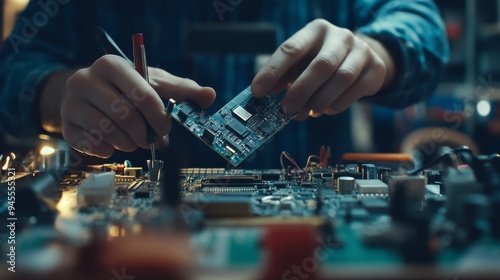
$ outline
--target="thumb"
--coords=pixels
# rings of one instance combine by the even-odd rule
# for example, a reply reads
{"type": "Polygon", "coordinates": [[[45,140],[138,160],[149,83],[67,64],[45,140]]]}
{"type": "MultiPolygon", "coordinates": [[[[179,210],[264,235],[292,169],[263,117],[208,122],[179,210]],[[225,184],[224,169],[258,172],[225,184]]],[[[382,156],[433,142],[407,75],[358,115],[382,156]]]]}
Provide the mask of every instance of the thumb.
{"type": "Polygon", "coordinates": [[[209,87],[202,87],[192,80],[175,76],[159,68],[150,68],[150,83],[160,97],[168,99],[171,98],[177,102],[181,102],[188,99],[198,104],[201,108],[206,109],[215,101],[216,94],[213,88],[209,87]]]}

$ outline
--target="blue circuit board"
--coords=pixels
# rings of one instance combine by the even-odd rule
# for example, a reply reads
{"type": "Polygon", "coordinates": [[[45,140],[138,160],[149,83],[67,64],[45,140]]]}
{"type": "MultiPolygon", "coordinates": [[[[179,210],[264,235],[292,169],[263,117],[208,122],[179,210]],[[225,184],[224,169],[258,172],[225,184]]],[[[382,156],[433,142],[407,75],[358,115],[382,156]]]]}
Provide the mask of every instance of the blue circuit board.
{"type": "Polygon", "coordinates": [[[282,129],[294,116],[283,113],[281,109],[281,101],[283,94],[269,94],[263,98],[254,98],[249,87],[248,87],[214,114],[210,115],[201,109],[195,104],[190,101],[186,101],[176,104],[170,99],[167,109],[173,118],[183,126],[204,142],[233,165],[237,166],[246,159],[262,145],[268,141],[274,134],[282,129]]]}

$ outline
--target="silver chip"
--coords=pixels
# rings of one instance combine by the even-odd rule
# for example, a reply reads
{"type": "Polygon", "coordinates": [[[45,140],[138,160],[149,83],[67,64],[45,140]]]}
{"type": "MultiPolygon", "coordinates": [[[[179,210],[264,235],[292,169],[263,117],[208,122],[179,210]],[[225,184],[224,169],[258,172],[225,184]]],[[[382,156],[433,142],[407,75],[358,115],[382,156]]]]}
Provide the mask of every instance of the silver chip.
{"type": "Polygon", "coordinates": [[[246,122],[247,121],[252,117],[252,114],[250,113],[242,107],[240,105],[233,110],[233,113],[241,119],[241,120],[246,122]]]}

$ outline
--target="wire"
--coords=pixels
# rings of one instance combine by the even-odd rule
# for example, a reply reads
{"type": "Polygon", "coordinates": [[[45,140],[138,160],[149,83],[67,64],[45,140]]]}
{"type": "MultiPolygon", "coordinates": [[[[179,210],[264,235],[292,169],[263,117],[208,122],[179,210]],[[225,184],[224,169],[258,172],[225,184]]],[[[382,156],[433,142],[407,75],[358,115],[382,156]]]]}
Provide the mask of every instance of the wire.
{"type": "Polygon", "coordinates": [[[328,166],[328,156],[327,151],[324,145],[323,144],[320,148],[320,154],[319,159],[320,163],[319,164],[324,167],[328,166]]]}
{"type": "Polygon", "coordinates": [[[295,167],[298,170],[302,172],[303,171],[293,158],[285,151],[283,151],[280,156],[280,162],[282,169],[285,169],[283,161],[283,157],[284,157],[290,161],[295,167]]]}
{"type": "Polygon", "coordinates": [[[304,170],[300,167],[290,154],[289,154],[285,151],[282,152],[280,156],[280,164],[282,169],[284,170],[285,168],[283,158],[285,158],[292,163],[297,170],[302,173],[302,182],[305,181],[308,171],[312,159],[318,159],[319,161],[318,165],[324,167],[328,166],[328,155],[325,146],[321,146],[320,151],[320,156],[316,155],[310,155],[307,160],[304,170]]]}
{"type": "Polygon", "coordinates": [[[304,169],[304,172],[307,173],[307,170],[310,164],[311,160],[311,159],[315,158],[319,160],[320,160],[320,164],[321,162],[321,160],[319,156],[315,155],[310,155],[308,158],[306,165],[304,169]]]}
{"type": "Polygon", "coordinates": [[[472,155],[472,150],[467,146],[460,146],[454,149],[453,149],[446,147],[447,148],[442,150],[442,154],[437,158],[429,163],[422,166],[407,173],[409,175],[416,175],[423,170],[431,168],[445,160],[453,160],[455,165],[458,165],[458,162],[454,162],[458,161],[457,156],[461,154],[466,153],[470,156],[472,155]]]}

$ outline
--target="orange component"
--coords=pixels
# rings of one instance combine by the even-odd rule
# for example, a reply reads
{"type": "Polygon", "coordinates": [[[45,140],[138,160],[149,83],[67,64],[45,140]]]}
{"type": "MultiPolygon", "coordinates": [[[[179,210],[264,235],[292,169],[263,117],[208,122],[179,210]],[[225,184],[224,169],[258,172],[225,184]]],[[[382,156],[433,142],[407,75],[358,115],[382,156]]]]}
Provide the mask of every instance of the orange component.
{"type": "Polygon", "coordinates": [[[342,156],[342,162],[375,162],[379,161],[388,162],[409,162],[413,163],[413,159],[411,155],[399,153],[347,153],[342,156]]]}

